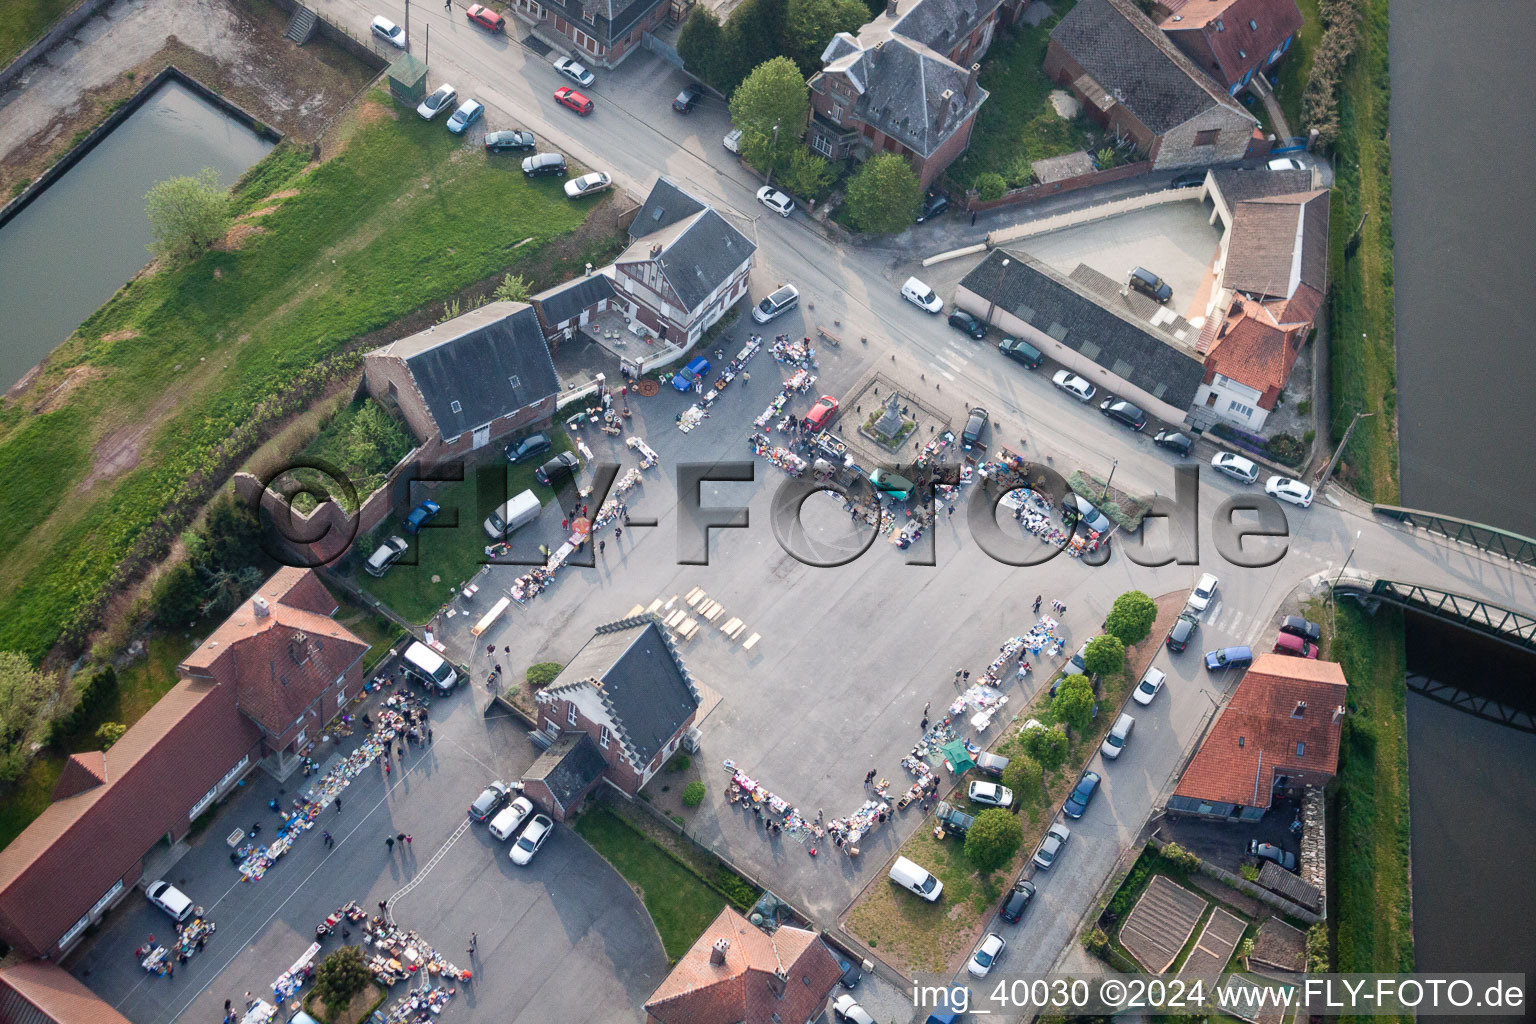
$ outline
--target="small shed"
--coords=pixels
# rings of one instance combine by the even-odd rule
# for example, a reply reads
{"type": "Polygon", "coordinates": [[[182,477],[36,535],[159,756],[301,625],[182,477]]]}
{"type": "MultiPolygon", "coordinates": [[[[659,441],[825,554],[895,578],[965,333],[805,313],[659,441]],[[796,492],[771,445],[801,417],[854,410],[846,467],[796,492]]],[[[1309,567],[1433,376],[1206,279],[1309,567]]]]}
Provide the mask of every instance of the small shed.
{"type": "Polygon", "coordinates": [[[426,94],[427,65],[407,53],[399,56],[388,68],[388,76],[391,95],[397,101],[414,107],[419,104],[426,94]]]}

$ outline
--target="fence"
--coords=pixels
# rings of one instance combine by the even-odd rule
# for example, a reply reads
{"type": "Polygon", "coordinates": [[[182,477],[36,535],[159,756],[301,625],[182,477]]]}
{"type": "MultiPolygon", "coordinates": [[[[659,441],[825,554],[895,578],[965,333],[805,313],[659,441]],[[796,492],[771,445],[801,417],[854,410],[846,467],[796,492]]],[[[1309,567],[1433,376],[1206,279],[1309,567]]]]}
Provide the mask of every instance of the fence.
{"type": "Polygon", "coordinates": [[[1202,190],[1200,186],[1176,189],[1170,188],[1109,201],[1081,209],[1048,216],[989,233],[987,237],[987,245],[992,248],[1010,242],[1120,215],[1133,211],[1170,203],[1201,199],[1202,190]]]}
{"type": "MultiPolygon", "coordinates": [[[[1311,925],[1323,920],[1321,916],[1271,891],[1246,880],[1202,859],[1199,866],[1200,872],[1252,897],[1287,915],[1311,925]]],[[[1168,844],[1157,836],[1148,838],[1148,843],[1160,851],[1168,844]]]]}
{"type": "Polygon", "coordinates": [[[967,192],[964,208],[969,211],[988,211],[1004,207],[1026,204],[1039,201],[1045,198],[1099,185],[1120,181],[1149,172],[1152,168],[1151,161],[1140,161],[1113,168],[1099,170],[1049,183],[1043,183],[1014,190],[995,200],[982,201],[972,192],[967,192]]]}

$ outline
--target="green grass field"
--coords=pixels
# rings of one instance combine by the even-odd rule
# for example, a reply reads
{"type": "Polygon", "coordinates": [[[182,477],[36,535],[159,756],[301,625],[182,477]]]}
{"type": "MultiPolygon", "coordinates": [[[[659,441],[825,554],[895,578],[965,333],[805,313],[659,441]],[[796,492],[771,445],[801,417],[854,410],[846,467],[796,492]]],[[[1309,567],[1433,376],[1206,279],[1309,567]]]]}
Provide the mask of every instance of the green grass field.
{"type": "Polygon", "coordinates": [[[78,637],[122,577],[125,558],[154,557],[170,543],[221,480],[282,418],[305,407],[322,385],[354,369],[359,353],[342,354],[354,340],[505,269],[527,269],[550,242],[576,229],[595,206],[567,203],[558,182],[525,180],[514,160],[494,159],[375,94],[352,113],[354,127],[341,153],[308,173],[293,148],[278,147],[236,189],[237,204],[255,214],[239,247],[137,277],[90,318],[51,361],[32,391],[0,412],[0,471],[7,481],[0,507],[0,646],[40,658],[62,635],[78,637]]]}
{"type": "Polygon", "coordinates": [[[43,34],[58,18],[74,5],[77,0],[8,0],[0,10],[0,67],[7,65],[37,38],[43,34]]]}
{"type": "Polygon", "coordinates": [[[1297,0],[1303,19],[1303,24],[1290,50],[1281,61],[1275,87],[1275,94],[1292,132],[1304,135],[1305,131],[1302,121],[1302,100],[1305,84],[1309,76],[1314,55],[1322,35],[1323,28],[1318,9],[1318,0],[1297,0]]]}

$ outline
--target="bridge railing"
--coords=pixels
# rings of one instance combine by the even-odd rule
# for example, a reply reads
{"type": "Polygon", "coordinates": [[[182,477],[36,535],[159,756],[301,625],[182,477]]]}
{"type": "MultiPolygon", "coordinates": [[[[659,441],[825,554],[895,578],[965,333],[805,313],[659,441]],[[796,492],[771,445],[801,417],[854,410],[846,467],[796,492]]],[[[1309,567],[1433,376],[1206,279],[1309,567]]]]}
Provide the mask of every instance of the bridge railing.
{"type": "Polygon", "coordinates": [[[1397,605],[1436,616],[1523,650],[1536,652],[1536,618],[1471,597],[1417,584],[1381,579],[1368,582],[1351,574],[1333,586],[1337,593],[1364,599],[1384,600],[1397,605]]]}
{"type": "Polygon", "coordinates": [[[1479,550],[1498,555],[1518,564],[1536,567],[1536,540],[1514,532],[1456,517],[1408,508],[1378,504],[1372,506],[1375,514],[1454,540],[1471,545],[1479,550]]]}

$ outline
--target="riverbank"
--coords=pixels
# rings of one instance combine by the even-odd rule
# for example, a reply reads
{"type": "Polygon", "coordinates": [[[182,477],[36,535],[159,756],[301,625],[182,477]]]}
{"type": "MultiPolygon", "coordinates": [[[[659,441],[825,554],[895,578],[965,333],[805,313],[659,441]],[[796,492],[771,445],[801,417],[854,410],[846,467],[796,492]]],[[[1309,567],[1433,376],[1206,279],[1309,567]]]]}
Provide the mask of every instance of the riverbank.
{"type": "Polygon", "coordinates": [[[1334,145],[1335,187],[1331,198],[1330,283],[1331,440],[1337,445],[1358,413],[1362,413],[1337,472],[1349,488],[1374,502],[1397,503],[1399,496],[1395,328],[1389,112],[1388,0],[1362,0],[1363,16],[1357,49],[1344,74],[1339,104],[1339,133],[1334,145]]]}

